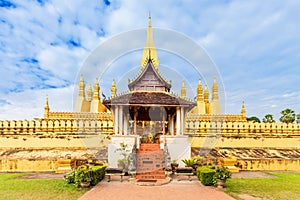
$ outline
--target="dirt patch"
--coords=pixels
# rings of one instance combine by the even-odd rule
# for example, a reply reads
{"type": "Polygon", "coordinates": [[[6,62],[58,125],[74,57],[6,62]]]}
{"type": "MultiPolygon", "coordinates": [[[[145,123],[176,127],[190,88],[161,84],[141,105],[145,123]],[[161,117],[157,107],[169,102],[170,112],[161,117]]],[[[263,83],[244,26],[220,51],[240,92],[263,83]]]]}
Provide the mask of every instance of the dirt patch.
{"type": "Polygon", "coordinates": [[[268,200],[265,198],[255,197],[248,194],[238,194],[237,196],[242,199],[245,200],[268,200]]]}
{"type": "Polygon", "coordinates": [[[255,171],[241,171],[238,173],[232,173],[232,178],[276,178],[278,177],[265,173],[267,172],[255,171]]]}
{"type": "Polygon", "coordinates": [[[20,177],[17,177],[17,179],[61,179],[63,178],[65,174],[49,173],[31,173],[20,177]]]}

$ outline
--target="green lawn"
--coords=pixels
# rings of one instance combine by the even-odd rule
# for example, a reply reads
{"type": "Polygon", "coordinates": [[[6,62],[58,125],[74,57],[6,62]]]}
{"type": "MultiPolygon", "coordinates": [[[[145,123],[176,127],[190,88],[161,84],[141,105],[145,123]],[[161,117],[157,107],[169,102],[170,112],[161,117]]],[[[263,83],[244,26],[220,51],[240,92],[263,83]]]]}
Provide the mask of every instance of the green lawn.
{"type": "Polygon", "coordinates": [[[45,200],[53,200],[51,199],[60,200],[68,200],[77,199],[85,193],[88,189],[83,189],[79,190],[73,185],[67,185],[63,179],[16,179],[17,177],[25,175],[23,174],[0,174],[0,199],[9,200],[30,200],[34,199],[45,200]]]}
{"type": "Polygon", "coordinates": [[[235,194],[248,194],[257,197],[266,198],[272,200],[291,200],[300,199],[300,173],[280,172],[268,173],[275,176],[278,178],[236,178],[228,179],[226,184],[227,188],[225,192],[235,197],[238,196],[235,194]]]}

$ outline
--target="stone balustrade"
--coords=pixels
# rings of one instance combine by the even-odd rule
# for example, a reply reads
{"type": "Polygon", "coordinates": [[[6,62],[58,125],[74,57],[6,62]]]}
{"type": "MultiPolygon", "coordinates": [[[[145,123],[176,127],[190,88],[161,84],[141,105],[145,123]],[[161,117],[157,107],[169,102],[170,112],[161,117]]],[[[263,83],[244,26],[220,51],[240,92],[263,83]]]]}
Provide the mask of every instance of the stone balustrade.
{"type": "Polygon", "coordinates": [[[66,119],[64,120],[69,119],[75,120],[82,119],[95,119],[103,121],[107,121],[112,120],[112,113],[110,112],[100,112],[96,113],[86,112],[82,112],[76,113],[78,112],[49,112],[46,119],[66,119]]]}
{"type": "Polygon", "coordinates": [[[257,133],[264,134],[300,134],[300,124],[288,123],[290,124],[282,123],[266,123],[244,122],[207,122],[192,120],[186,117],[185,128],[185,133],[188,134],[215,133],[230,134],[253,134],[257,133]]]}
{"type": "MultiPolygon", "coordinates": [[[[49,117],[45,119],[23,120],[8,120],[0,121],[0,134],[38,134],[53,133],[62,134],[104,133],[111,134],[113,133],[114,125],[113,117],[112,113],[70,113],[72,112],[60,113],[50,112],[49,117]]],[[[294,123],[259,123],[243,121],[242,115],[203,115],[187,114],[185,121],[185,134],[192,134],[196,135],[210,133],[220,133],[223,135],[231,135],[237,134],[241,135],[246,134],[260,134],[277,135],[275,134],[295,135],[300,134],[300,124],[294,123]],[[229,120],[230,116],[232,120],[229,120]]]]}
{"type": "Polygon", "coordinates": [[[20,120],[16,121],[14,120],[10,120],[0,121],[0,134],[12,134],[16,135],[23,134],[42,134],[49,133],[68,134],[77,133],[75,134],[82,133],[105,133],[109,134],[113,133],[113,119],[106,118],[106,120],[88,119],[61,119],[57,120],[53,119],[37,119],[28,121],[26,120],[20,120]]]}

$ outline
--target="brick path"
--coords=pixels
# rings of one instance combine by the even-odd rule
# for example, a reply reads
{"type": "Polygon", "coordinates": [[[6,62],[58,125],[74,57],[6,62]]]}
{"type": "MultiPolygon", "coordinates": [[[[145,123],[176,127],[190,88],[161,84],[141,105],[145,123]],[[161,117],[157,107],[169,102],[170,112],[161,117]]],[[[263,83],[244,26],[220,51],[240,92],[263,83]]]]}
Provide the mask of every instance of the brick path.
{"type": "Polygon", "coordinates": [[[235,200],[231,197],[214,187],[210,187],[201,185],[197,180],[190,181],[184,180],[180,181],[174,180],[170,183],[165,185],[159,186],[139,186],[125,181],[121,183],[117,179],[110,182],[103,180],[97,185],[89,191],[82,196],[79,200],[124,200],[164,200],[175,200],[179,199],[200,200],[235,200]]]}

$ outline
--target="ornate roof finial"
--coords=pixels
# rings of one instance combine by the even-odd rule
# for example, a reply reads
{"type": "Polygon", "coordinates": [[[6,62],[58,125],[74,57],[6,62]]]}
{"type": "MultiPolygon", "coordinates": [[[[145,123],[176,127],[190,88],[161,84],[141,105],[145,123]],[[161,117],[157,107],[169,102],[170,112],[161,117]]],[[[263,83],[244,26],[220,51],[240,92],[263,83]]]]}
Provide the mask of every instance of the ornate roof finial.
{"type": "Polygon", "coordinates": [[[242,106],[241,113],[243,117],[246,117],[246,111],[244,103],[244,101],[242,101],[242,106]]]}
{"type": "Polygon", "coordinates": [[[88,101],[92,101],[93,92],[92,89],[92,85],[89,85],[88,92],[88,101]]]}
{"type": "Polygon", "coordinates": [[[113,78],[111,89],[111,96],[112,98],[116,97],[116,89],[117,91],[115,81],[113,78]]]}
{"type": "Polygon", "coordinates": [[[203,85],[202,87],[201,79],[199,78],[197,90],[197,101],[203,101],[203,85]]]}
{"type": "Polygon", "coordinates": [[[49,108],[48,97],[48,95],[46,95],[46,100],[45,107],[49,108]]]}
{"type": "Polygon", "coordinates": [[[208,103],[209,101],[209,94],[208,87],[209,86],[205,85],[204,96],[204,102],[208,103]]]}
{"type": "Polygon", "coordinates": [[[79,95],[80,97],[84,97],[85,99],[85,85],[83,76],[81,73],[80,77],[79,86],[79,95]]]}
{"type": "Polygon", "coordinates": [[[100,99],[99,94],[100,88],[98,78],[96,78],[96,81],[94,87],[94,95],[93,99],[98,100],[100,99]]]}
{"type": "Polygon", "coordinates": [[[151,19],[151,14],[149,10],[148,23],[148,27],[151,27],[152,26],[151,19]]]}
{"type": "Polygon", "coordinates": [[[46,95],[46,101],[44,109],[44,118],[49,118],[49,114],[50,110],[48,102],[48,95],[46,95]]]}
{"type": "Polygon", "coordinates": [[[183,98],[186,98],[186,89],[184,80],[182,80],[181,94],[182,99],[183,98]]]}
{"type": "Polygon", "coordinates": [[[216,81],[216,76],[214,76],[213,84],[212,89],[212,98],[213,100],[217,100],[218,98],[218,85],[216,81]]]}

